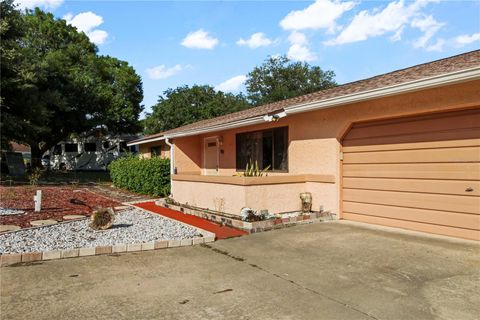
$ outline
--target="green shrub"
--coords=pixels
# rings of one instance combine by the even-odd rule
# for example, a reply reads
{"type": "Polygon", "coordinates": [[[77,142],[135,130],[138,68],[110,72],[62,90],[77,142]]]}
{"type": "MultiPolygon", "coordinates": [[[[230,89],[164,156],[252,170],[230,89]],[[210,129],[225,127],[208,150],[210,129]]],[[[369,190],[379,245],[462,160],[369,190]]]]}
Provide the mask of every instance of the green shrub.
{"type": "Polygon", "coordinates": [[[112,181],[114,186],[132,191],[137,193],[163,197],[170,195],[170,163],[169,159],[164,159],[159,157],[155,157],[148,159],[144,159],[133,155],[129,155],[118,159],[112,162],[108,167],[112,181]]]}

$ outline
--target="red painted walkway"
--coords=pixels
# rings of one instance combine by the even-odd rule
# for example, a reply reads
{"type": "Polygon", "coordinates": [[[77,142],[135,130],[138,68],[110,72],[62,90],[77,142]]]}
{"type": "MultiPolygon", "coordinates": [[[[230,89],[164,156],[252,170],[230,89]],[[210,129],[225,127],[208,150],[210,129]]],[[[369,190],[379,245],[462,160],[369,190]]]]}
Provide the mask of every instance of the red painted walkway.
{"type": "Polygon", "coordinates": [[[246,231],[239,230],[231,227],[226,226],[222,226],[199,217],[191,215],[185,214],[181,212],[158,206],[153,202],[144,202],[135,204],[136,206],[154,213],[194,226],[211,232],[216,235],[216,240],[223,239],[240,236],[248,234],[246,231]]]}

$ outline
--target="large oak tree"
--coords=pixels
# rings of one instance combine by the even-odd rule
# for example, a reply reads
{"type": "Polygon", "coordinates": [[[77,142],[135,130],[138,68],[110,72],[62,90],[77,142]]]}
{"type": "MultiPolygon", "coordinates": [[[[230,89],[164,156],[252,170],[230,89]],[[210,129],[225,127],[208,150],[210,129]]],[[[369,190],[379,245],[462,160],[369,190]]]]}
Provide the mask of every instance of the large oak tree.
{"type": "Polygon", "coordinates": [[[260,105],[274,102],[310,93],[335,86],[336,86],[335,78],[335,73],[329,70],[323,71],[319,66],[312,66],[305,62],[292,62],[285,56],[271,57],[265,60],[263,64],[254,68],[247,76],[246,85],[248,98],[253,105],[260,105]]]}
{"type": "Polygon", "coordinates": [[[145,130],[145,134],[152,134],[171,129],[194,122],[219,116],[248,108],[250,106],[243,95],[236,95],[215,90],[213,87],[205,85],[203,86],[195,85],[191,87],[187,86],[182,86],[175,89],[169,89],[164,92],[163,96],[160,96],[157,104],[152,107],[152,113],[148,115],[144,122],[145,130]]]}
{"type": "Polygon", "coordinates": [[[2,48],[6,40],[8,50],[2,50],[1,136],[2,142],[11,140],[28,144],[31,148],[33,165],[39,165],[42,154],[57,143],[73,134],[80,134],[95,128],[102,127],[113,133],[138,131],[138,117],[143,108],[141,104],[143,95],[141,79],[127,63],[112,57],[98,55],[96,46],[90,42],[87,36],[61,19],[55,19],[53,15],[37,9],[23,13],[19,12],[10,1],[1,1],[2,19],[6,17],[6,23],[1,25],[2,48]]]}

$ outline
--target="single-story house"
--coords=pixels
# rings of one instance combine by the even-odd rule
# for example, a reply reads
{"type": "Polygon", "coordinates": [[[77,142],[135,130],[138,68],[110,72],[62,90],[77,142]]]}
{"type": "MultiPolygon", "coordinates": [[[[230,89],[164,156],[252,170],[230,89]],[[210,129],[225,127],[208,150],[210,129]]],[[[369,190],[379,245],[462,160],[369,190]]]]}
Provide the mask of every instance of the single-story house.
{"type": "Polygon", "coordinates": [[[169,147],[172,166],[172,196],[178,203],[238,215],[243,207],[279,213],[298,211],[301,205],[299,193],[310,192],[313,198],[313,211],[331,211],[338,218],[463,238],[480,240],[480,50],[478,50],[338,86],[329,89],[195,123],[130,142],[129,145],[140,144],[140,153],[151,150],[142,146],[153,146],[156,142],[169,147]],[[268,176],[246,177],[239,175],[250,160],[256,161],[261,169],[269,167],[268,176]]]}
{"type": "Polygon", "coordinates": [[[162,132],[156,134],[150,135],[137,139],[128,142],[127,146],[131,147],[132,146],[138,146],[138,152],[141,157],[146,158],[150,158],[155,156],[159,156],[165,158],[170,158],[170,146],[166,142],[162,132]]]}

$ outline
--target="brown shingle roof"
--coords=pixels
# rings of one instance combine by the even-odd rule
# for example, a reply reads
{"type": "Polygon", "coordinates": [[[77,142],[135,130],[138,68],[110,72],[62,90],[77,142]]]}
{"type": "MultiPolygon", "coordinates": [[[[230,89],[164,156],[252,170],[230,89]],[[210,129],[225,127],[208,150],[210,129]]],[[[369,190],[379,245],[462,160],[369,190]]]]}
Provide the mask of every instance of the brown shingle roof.
{"type": "Polygon", "coordinates": [[[21,144],[11,141],[10,144],[11,147],[13,152],[30,152],[30,146],[23,144],[21,144]]]}
{"type": "Polygon", "coordinates": [[[480,66],[480,50],[476,50],[458,55],[427,63],[422,64],[380,75],[312,93],[285,100],[256,107],[210,119],[200,121],[163,132],[145,137],[135,141],[140,141],[162,136],[162,135],[203,128],[251,118],[264,115],[290,106],[340,97],[346,95],[391,86],[422,79],[480,66]]]}

